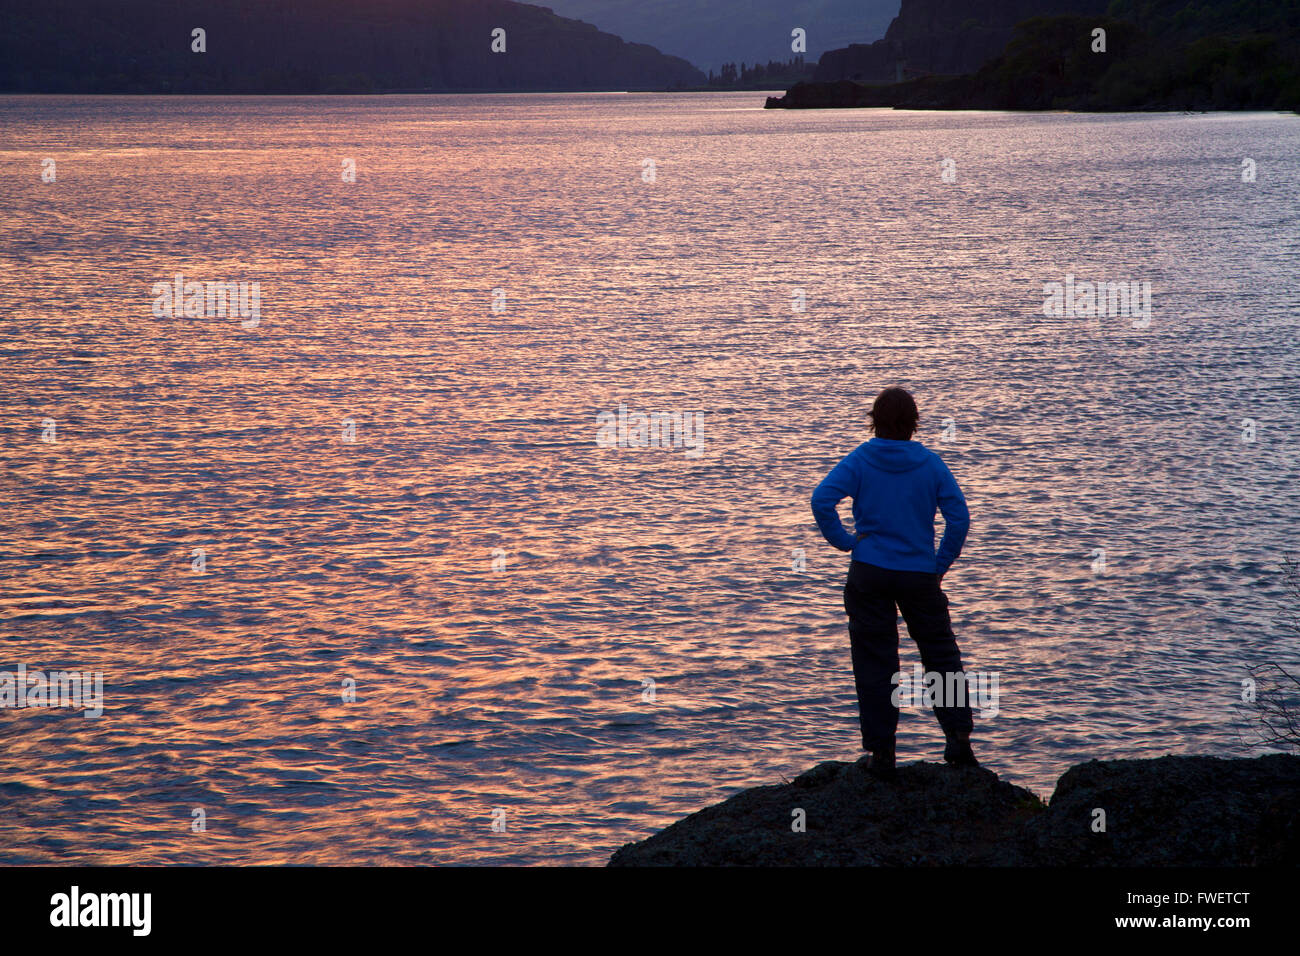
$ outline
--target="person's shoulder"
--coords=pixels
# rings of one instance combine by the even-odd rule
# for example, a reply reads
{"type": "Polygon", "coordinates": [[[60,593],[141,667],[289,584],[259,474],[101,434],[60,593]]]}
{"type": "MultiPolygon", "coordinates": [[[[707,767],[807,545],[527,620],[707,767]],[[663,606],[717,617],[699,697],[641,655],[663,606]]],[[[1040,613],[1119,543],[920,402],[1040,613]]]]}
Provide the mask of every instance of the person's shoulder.
{"type": "Polygon", "coordinates": [[[865,455],[869,454],[869,442],[864,442],[849,450],[841,458],[841,462],[849,462],[861,459],[865,455]]]}
{"type": "Polygon", "coordinates": [[[855,469],[861,466],[864,459],[864,451],[866,444],[864,443],[846,452],[840,457],[835,465],[833,470],[837,470],[842,472],[847,469],[855,469]]]}
{"type": "Polygon", "coordinates": [[[942,456],[935,450],[922,445],[927,455],[927,459],[930,465],[938,470],[941,474],[946,473],[951,474],[950,470],[942,456]]]}

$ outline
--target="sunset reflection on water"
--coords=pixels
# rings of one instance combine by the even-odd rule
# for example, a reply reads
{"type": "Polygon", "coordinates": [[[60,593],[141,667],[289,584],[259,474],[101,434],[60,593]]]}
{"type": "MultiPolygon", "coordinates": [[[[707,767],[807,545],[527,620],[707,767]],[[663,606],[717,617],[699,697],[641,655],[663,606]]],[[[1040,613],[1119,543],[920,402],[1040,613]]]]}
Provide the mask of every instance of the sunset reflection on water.
{"type": "MultiPolygon", "coordinates": [[[[865,433],[865,411],[880,386],[905,383],[922,403],[922,441],[942,454],[965,489],[974,522],[965,555],[944,581],[967,666],[1001,674],[1000,715],[976,725],[977,753],[996,772],[1045,796],[1069,765],[1090,758],[1242,752],[1235,705],[1245,665],[1297,659],[1275,624],[1283,596],[1276,565],[1294,540],[1300,449],[1295,118],[759,111],[762,94],[717,95],[277,98],[3,98],[0,263],[3,364],[0,609],[8,667],[103,671],[105,715],[54,709],[0,711],[0,863],[602,863],[613,849],[746,786],[779,782],[825,759],[855,759],[858,733],[840,591],[846,561],[819,539],[806,502],[813,486],[865,433]],[[1116,319],[1044,319],[1042,285],[1067,274],[1152,282],[1155,321],[1144,331],[1116,319]],[[261,322],[249,332],[234,318],[154,318],[150,288],[175,276],[261,283],[261,322]],[[702,413],[705,450],[597,448],[596,416],[619,408],[702,413]],[[1245,150],[1268,172],[1247,190],[1234,177],[1245,150]],[[957,183],[940,181],[940,159],[957,156],[957,183]],[[43,156],[58,158],[57,182],[39,180],[43,156]],[[1261,423],[1256,443],[1240,441],[1244,418],[1261,423]],[[342,159],[356,159],[357,183],[341,181],[342,159]],[[643,158],[657,159],[656,182],[641,180],[643,158]]],[[[941,736],[927,713],[903,715],[899,759],[939,759],[941,736]]]]}

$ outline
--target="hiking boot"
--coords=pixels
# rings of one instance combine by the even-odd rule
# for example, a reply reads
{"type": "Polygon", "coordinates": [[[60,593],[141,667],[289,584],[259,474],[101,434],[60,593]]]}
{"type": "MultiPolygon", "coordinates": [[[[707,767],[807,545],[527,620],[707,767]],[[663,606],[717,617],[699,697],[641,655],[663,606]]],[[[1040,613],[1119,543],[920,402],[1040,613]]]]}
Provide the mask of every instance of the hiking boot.
{"type": "Polygon", "coordinates": [[[870,752],[867,766],[868,774],[880,780],[892,780],[896,778],[895,755],[895,749],[893,745],[878,747],[870,752]]]}
{"type": "Polygon", "coordinates": [[[949,765],[960,767],[978,767],[979,764],[973,753],[970,743],[970,731],[945,732],[946,742],[943,758],[949,765]]]}

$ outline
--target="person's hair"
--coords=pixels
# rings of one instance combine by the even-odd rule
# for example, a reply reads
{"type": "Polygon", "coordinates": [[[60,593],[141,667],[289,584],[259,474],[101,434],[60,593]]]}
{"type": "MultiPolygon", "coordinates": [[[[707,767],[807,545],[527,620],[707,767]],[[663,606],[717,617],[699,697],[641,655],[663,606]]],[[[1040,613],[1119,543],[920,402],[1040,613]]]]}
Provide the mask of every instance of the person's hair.
{"type": "Polygon", "coordinates": [[[912,395],[905,389],[896,386],[883,389],[876,398],[869,414],[872,429],[879,438],[898,440],[910,440],[915,432],[919,418],[918,408],[912,395]]]}

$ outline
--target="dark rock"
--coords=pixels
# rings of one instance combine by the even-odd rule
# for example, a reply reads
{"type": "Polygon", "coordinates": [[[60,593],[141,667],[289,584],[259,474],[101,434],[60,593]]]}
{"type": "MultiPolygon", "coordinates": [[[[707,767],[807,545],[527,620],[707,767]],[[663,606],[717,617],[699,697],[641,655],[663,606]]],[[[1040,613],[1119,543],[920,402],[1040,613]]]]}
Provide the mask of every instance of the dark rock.
{"type": "Polygon", "coordinates": [[[786,784],[749,789],[686,818],[643,841],[626,845],[612,855],[610,866],[795,866],[818,865],[895,866],[1219,866],[1296,865],[1300,860],[1300,756],[1278,754],[1252,759],[1168,756],[1154,760],[1093,761],[1073,767],[1062,777],[1048,807],[1030,792],[1003,781],[986,768],[961,769],[922,761],[899,767],[897,781],[880,782],[867,773],[865,757],[856,763],[823,762],[786,784]],[[792,830],[796,809],[804,812],[806,832],[792,830]],[[1105,811],[1105,831],[1094,831],[1097,809],[1105,811]]]}
{"type": "Polygon", "coordinates": [[[928,866],[993,861],[999,837],[1023,820],[1043,812],[1042,803],[1028,791],[1000,781],[994,773],[981,769],[958,770],[930,762],[899,766],[897,780],[884,784],[867,773],[865,757],[856,763],[825,762],[797,777],[789,784],[748,789],[720,804],[698,812],[641,843],[627,845],[614,854],[611,865],[807,865],[928,866]],[[794,810],[804,810],[807,832],[793,832],[794,810]]]}
{"type": "Polygon", "coordinates": [[[1027,833],[1029,854],[1039,861],[1066,866],[1185,866],[1297,864],[1300,860],[1297,820],[1300,816],[1300,757],[1278,754],[1251,760],[1169,756],[1153,760],[1092,761],[1073,767],[1059,779],[1048,813],[1027,833]],[[1095,810],[1105,811],[1106,831],[1100,834],[1091,830],[1095,810]]]}

